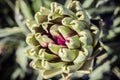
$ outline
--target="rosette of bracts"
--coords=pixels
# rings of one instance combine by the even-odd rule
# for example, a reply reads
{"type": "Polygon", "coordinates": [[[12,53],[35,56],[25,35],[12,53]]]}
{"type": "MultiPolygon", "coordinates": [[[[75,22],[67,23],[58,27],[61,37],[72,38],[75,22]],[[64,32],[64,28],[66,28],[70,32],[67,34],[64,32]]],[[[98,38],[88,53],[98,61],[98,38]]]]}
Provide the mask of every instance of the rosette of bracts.
{"type": "Polygon", "coordinates": [[[51,3],[51,8],[50,10],[41,6],[40,11],[35,14],[35,20],[28,20],[26,24],[31,32],[31,33],[27,35],[26,41],[28,44],[30,48],[29,47],[26,51],[27,56],[31,58],[32,58],[31,66],[35,69],[40,71],[42,76],[46,79],[51,78],[58,75],[63,74],[76,73],[74,72],[78,71],[82,73],[89,73],[92,71],[93,67],[94,56],[100,51],[97,50],[101,47],[99,41],[100,30],[97,26],[97,25],[92,22],[91,21],[79,2],[77,1],[73,1],[66,7],[64,6],[55,2],[51,3]]]}

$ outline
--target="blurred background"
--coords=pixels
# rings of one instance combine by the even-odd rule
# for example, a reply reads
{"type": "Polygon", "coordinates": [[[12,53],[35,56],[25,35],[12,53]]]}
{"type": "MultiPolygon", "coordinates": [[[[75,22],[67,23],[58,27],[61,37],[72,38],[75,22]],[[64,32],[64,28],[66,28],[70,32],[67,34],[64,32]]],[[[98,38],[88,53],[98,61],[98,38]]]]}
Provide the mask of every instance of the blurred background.
{"type": "MultiPolygon", "coordinates": [[[[25,40],[26,36],[30,31],[27,28],[25,24],[26,20],[30,19],[34,19],[34,14],[38,11],[39,11],[40,6],[44,6],[45,7],[50,8],[50,3],[53,2],[57,2],[64,5],[67,5],[70,0],[0,0],[0,80],[43,80],[39,74],[38,71],[36,71],[29,66],[30,59],[29,59],[25,56],[24,51],[25,50],[27,45],[25,40]]],[[[96,61],[94,67],[94,71],[89,75],[82,75],[76,74],[70,79],[73,80],[120,80],[120,0],[78,0],[86,10],[93,20],[94,19],[101,19],[104,21],[101,24],[103,30],[101,33],[101,38],[100,36],[101,41],[105,44],[106,53],[105,54],[101,54],[95,59],[96,61]]],[[[55,77],[51,79],[49,80],[58,80],[59,78],[60,77],[55,77]]]]}

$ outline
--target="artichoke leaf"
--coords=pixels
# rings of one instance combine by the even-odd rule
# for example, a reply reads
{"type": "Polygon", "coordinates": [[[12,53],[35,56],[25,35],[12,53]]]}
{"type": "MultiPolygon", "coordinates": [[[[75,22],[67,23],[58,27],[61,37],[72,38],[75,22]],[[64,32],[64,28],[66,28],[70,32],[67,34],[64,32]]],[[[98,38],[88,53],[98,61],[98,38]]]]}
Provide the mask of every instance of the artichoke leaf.
{"type": "Polygon", "coordinates": [[[88,45],[92,45],[93,43],[93,39],[90,31],[89,30],[85,30],[80,32],[79,33],[80,38],[79,39],[83,45],[84,46],[88,45]]]}
{"type": "Polygon", "coordinates": [[[94,25],[93,24],[90,28],[92,31],[94,42],[93,46],[96,46],[98,42],[100,33],[99,29],[94,25]]]}
{"type": "Polygon", "coordinates": [[[61,27],[57,25],[53,25],[52,27],[51,25],[50,32],[50,33],[54,39],[57,43],[58,44],[60,45],[64,45],[65,44],[65,40],[60,33],[58,29],[58,27],[61,27]]]}
{"type": "Polygon", "coordinates": [[[34,60],[30,63],[30,67],[31,65],[34,69],[38,70],[43,69],[45,68],[42,66],[42,61],[37,59],[38,60],[34,60]]]}
{"type": "Polygon", "coordinates": [[[59,25],[58,30],[64,38],[65,39],[72,36],[76,34],[73,30],[66,26],[60,26],[59,25]]]}
{"type": "Polygon", "coordinates": [[[48,62],[48,61],[43,59],[42,62],[42,66],[43,66],[45,70],[51,70],[55,68],[61,68],[65,65],[67,64],[64,62],[48,62]]]}
{"type": "Polygon", "coordinates": [[[48,46],[49,50],[55,54],[59,55],[58,54],[60,49],[61,48],[65,46],[54,44],[49,44],[48,46]]]}
{"type": "Polygon", "coordinates": [[[48,44],[51,43],[56,43],[46,35],[41,35],[40,33],[36,33],[35,36],[36,40],[39,42],[42,47],[48,47],[48,44]]]}
{"type": "Polygon", "coordinates": [[[84,54],[88,57],[90,57],[93,53],[93,46],[92,45],[88,45],[84,47],[83,46],[84,54]]]}
{"type": "Polygon", "coordinates": [[[72,1],[68,4],[67,8],[74,12],[75,13],[79,11],[84,11],[84,8],[83,10],[82,6],[79,1],[72,1]]]}
{"type": "Polygon", "coordinates": [[[76,14],[78,20],[80,20],[84,21],[89,25],[90,25],[90,21],[88,17],[85,13],[86,12],[80,11],[79,10],[76,14]]]}
{"type": "Polygon", "coordinates": [[[62,19],[62,24],[65,26],[70,26],[70,22],[74,19],[70,17],[66,17],[62,19]]]}
{"type": "Polygon", "coordinates": [[[35,46],[39,45],[39,43],[36,39],[34,34],[28,34],[26,38],[27,45],[28,44],[31,46],[35,46]]]}
{"type": "Polygon", "coordinates": [[[42,28],[48,33],[49,33],[49,30],[52,24],[53,23],[47,22],[43,22],[42,24],[42,28]]]}
{"type": "Polygon", "coordinates": [[[87,57],[85,54],[85,52],[79,51],[79,54],[78,55],[73,61],[74,64],[80,64],[86,61],[87,57]]]}
{"type": "Polygon", "coordinates": [[[88,16],[82,6],[79,1],[72,1],[72,2],[68,4],[67,8],[69,9],[76,14],[77,19],[80,20],[86,21],[89,25],[90,23],[90,21],[88,16]]]}
{"type": "Polygon", "coordinates": [[[37,47],[29,48],[25,51],[25,54],[29,57],[33,59],[38,58],[39,58],[38,55],[38,51],[39,53],[40,46],[35,46],[37,47]]]}
{"type": "Polygon", "coordinates": [[[78,49],[82,46],[80,46],[79,36],[77,35],[70,37],[66,39],[66,45],[69,47],[67,48],[74,49],[78,49]]]}
{"type": "Polygon", "coordinates": [[[35,14],[35,22],[36,20],[37,24],[40,24],[47,21],[48,19],[48,15],[40,14],[42,13],[38,12],[35,14]]]}
{"type": "Polygon", "coordinates": [[[41,59],[48,60],[49,61],[57,58],[57,56],[53,54],[46,52],[45,49],[40,49],[38,53],[39,58],[41,59]]]}
{"type": "Polygon", "coordinates": [[[91,73],[91,72],[93,69],[93,61],[95,60],[92,59],[90,60],[86,60],[86,61],[83,65],[79,70],[79,72],[84,73],[91,73]]]}
{"type": "Polygon", "coordinates": [[[27,20],[26,24],[32,33],[36,33],[39,27],[39,25],[33,20],[27,20]]]}
{"type": "Polygon", "coordinates": [[[65,48],[61,48],[59,51],[59,55],[61,59],[62,60],[67,62],[71,62],[72,61],[78,56],[79,50],[72,50],[65,48]]]}
{"type": "Polygon", "coordinates": [[[82,30],[86,29],[86,27],[82,21],[77,20],[73,20],[70,22],[71,26],[68,26],[79,34],[82,30]]]}
{"type": "Polygon", "coordinates": [[[80,68],[83,66],[84,62],[82,62],[82,63],[70,65],[64,66],[63,69],[64,73],[70,73],[75,72],[80,68]]]}
{"type": "Polygon", "coordinates": [[[60,68],[54,68],[56,69],[49,70],[45,70],[42,74],[43,78],[48,79],[58,75],[63,73],[63,70],[60,68]]]}
{"type": "Polygon", "coordinates": [[[55,2],[54,1],[51,5],[51,11],[54,13],[61,15],[67,15],[71,17],[75,16],[75,14],[74,13],[63,6],[62,5],[55,2]]]}
{"type": "Polygon", "coordinates": [[[50,31],[50,33],[52,36],[54,38],[58,36],[58,37],[61,36],[58,30],[59,25],[58,25],[54,24],[56,25],[51,26],[50,31]]]}

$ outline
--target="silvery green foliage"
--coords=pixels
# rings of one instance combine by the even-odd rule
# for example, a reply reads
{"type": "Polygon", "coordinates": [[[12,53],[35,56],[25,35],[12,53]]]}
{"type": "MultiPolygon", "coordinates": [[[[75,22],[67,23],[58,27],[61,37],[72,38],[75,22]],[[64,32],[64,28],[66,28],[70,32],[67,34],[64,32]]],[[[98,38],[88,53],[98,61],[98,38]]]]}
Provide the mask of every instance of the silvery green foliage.
{"type": "Polygon", "coordinates": [[[95,48],[97,47],[97,50],[100,46],[96,45],[99,43],[99,37],[100,31],[95,24],[92,23],[84,10],[81,5],[78,1],[73,1],[65,7],[62,5],[55,2],[51,3],[51,8],[50,10],[43,7],[40,8],[40,11],[35,14],[35,20],[29,20],[27,21],[27,25],[31,32],[31,34],[28,34],[26,40],[26,41],[29,45],[30,49],[29,47],[26,51],[27,56],[33,59],[32,63],[31,61],[31,66],[37,70],[39,70],[44,78],[48,79],[49,78],[56,76],[60,74],[66,74],[73,73],[77,71],[79,71],[82,73],[90,73],[92,70],[94,58],[94,54],[95,56],[97,51],[95,48]]]}

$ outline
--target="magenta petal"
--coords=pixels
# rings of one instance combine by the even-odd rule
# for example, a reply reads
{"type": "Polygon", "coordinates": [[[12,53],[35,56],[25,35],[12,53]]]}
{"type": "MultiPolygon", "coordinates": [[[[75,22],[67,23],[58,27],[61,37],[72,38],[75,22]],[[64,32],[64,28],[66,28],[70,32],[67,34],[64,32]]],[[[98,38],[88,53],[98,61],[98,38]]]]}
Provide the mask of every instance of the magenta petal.
{"type": "Polygon", "coordinates": [[[57,43],[60,45],[65,45],[65,40],[60,36],[55,38],[57,38],[57,43]]]}

